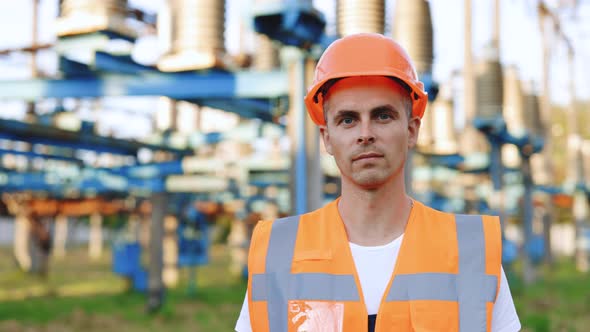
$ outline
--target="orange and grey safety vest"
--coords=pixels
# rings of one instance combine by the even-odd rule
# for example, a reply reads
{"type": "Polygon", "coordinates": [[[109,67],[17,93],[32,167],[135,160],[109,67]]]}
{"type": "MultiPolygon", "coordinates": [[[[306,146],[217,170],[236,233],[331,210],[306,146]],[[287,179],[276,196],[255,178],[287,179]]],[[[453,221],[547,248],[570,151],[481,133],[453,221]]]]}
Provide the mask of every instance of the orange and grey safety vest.
{"type": "MultiPolygon", "coordinates": [[[[375,332],[394,331],[491,331],[492,310],[499,290],[501,267],[501,238],[498,217],[442,213],[414,201],[394,270],[381,302],[375,324],[375,332]]],[[[299,216],[259,222],[253,234],[248,261],[249,266],[248,295],[249,311],[253,332],[323,331],[354,332],[367,330],[368,316],[344,225],[337,210],[337,200],[318,210],[299,216]]]]}

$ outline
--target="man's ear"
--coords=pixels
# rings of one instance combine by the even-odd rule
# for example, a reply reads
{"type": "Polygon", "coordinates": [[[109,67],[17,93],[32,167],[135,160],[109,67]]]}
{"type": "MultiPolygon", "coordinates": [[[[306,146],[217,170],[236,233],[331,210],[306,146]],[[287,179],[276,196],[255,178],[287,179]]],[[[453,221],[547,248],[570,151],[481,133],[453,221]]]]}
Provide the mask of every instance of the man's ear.
{"type": "Polygon", "coordinates": [[[333,155],[332,150],[331,141],[330,143],[330,138],[328,130],[327,125],[320,125],[319,128],[320,134],[323,140],[326,151],[331,155],[333,155]]]}
{"type": "Polygon", "coordinates": [[[417,143],[420,128],[421,124],[421,120],[420,118],[416,116],[411,118],[408,123],[408,132],[409,136],[408,139],[408,148],[411,149],[415,147],[417,143]]]}

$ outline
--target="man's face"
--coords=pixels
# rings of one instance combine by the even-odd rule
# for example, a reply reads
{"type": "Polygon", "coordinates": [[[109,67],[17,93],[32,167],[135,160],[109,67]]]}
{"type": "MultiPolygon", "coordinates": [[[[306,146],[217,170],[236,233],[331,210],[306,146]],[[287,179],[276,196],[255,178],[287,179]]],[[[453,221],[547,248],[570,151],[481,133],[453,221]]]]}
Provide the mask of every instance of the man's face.
{"type": "Polygon", "coordinates": [[[409,94],[400,86],[389,78],[372,76],[370,77],[354,77],[342,79],[331,87],[324,99],[324,110],[327,119],[326,126],[320,126],[320,130],[327,152],[333,155],[344,179],[366,189],[375,189],[390,181],[397,176],[403,176],[403,169],[409,149],[415,146],[421,120],[416,117],[408,119],[406,106],[409,94]]]}

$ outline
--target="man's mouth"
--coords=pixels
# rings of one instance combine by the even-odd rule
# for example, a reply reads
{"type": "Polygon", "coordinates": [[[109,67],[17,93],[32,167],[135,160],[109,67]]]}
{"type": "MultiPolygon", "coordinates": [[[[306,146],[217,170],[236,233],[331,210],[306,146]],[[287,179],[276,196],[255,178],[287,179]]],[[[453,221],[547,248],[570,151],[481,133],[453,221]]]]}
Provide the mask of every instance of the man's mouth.
{"type": "Polygon", "coordinates": [[[367,159],[374,159],[383,157],[383,155],[375,152],[367,152],[369,153],[364,153],[356,156],[356,157],[353,158],[353,161],[355,161],[367,159]]]}

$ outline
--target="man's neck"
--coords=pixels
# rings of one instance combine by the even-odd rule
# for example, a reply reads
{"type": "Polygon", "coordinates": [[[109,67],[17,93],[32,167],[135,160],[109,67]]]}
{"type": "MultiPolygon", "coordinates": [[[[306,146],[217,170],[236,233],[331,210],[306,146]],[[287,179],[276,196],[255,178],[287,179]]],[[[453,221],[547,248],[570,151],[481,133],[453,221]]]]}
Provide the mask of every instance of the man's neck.
{"type": "Polygon", "coordinates": [[[377,246],[389,243],[403,234],[413,204],[411,199],[406,195],[403,180],[387,184],[375,190],[366,190],[347,182],[343,179],[342,194],[338,205],[338,209],[344,223],[350,242],[364,246],[377,246]]]}

